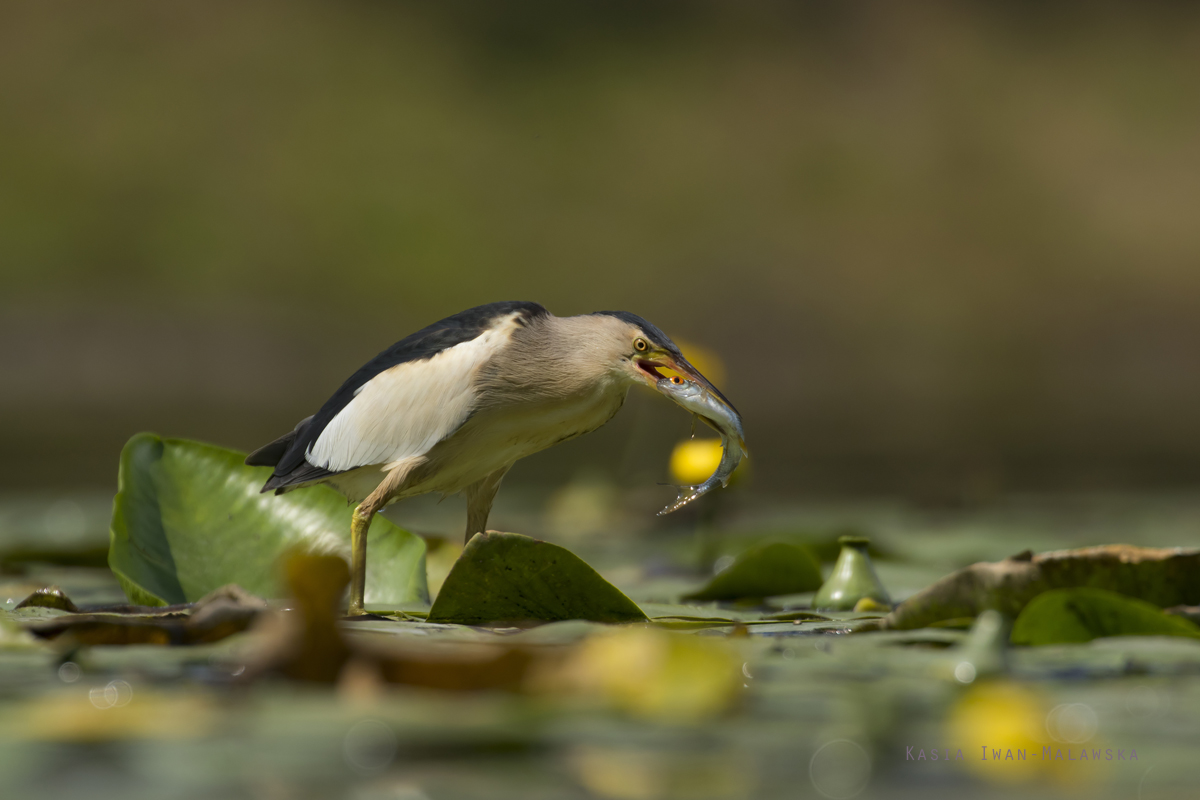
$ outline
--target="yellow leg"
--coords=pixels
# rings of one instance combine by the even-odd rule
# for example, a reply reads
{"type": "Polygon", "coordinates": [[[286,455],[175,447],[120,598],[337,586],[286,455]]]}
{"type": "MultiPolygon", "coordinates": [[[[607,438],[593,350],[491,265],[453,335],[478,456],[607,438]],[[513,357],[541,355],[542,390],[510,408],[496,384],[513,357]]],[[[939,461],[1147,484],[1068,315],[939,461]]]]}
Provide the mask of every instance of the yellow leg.
{"type": "Polygon", "coordinates": [[[364,597],[366,570],[367,535],[374,512],[364,510],[363,505],[357,507],[352,516],[351,539],[351,576],[348,615],[364,615],[364,597]]]}

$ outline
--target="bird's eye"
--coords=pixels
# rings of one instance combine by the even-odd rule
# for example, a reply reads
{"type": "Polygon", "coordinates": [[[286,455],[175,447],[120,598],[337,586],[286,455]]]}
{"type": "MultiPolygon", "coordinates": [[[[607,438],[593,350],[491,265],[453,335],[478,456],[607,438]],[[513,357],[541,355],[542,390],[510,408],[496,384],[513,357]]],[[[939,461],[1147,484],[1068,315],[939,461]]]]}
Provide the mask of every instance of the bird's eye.
{"type": "Polygon", "coordinates": [[[644,352],[648,349],[648,345],[646,341],[641,338],[637,338],[634,343],[635,349],[640,352],[644,352]]]}

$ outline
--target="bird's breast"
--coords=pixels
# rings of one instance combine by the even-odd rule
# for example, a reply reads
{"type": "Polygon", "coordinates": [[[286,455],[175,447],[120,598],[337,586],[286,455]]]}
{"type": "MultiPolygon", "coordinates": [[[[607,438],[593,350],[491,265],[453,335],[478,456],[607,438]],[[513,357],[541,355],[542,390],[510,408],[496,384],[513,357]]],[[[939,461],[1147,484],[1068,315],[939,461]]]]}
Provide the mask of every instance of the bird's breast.
{"type": "Polygon", "coordinates": [[[626,390],[610,388],[553,399],[540,398],[497,406],[485,406],[477,410],[459,430],[431,450],[428,461],[415,477],[414,493],[432,491],[450,493],[458,491],[491,473],[529,455],[597,429],[614,416],[624,402],[626,390]]]}

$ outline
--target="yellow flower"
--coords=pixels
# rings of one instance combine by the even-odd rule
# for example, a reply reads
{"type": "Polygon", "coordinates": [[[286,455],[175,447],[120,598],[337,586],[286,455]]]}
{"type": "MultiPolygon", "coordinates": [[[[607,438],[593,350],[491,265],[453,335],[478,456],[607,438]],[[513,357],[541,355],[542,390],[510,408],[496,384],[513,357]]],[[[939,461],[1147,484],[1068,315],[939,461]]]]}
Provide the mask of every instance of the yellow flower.
{"type": "Polygon", "coordinates": [[[535,692],[572,695],[596,699],[635,716],[668,721],[690,721],[722,713],[740,697],[744,681],[741,657],[728,643],[708,637],[662,631],[646,626],[632,626],[592,636],[574,648],[562,662],[534,675],[530,683],[535,692]]]}
{"type": "MultiPolygon", "coordinates": [[[[701,483],[715,472],[722,456],[723,450],[720,439],[698,439],[685,440],[676,445],[670,459],[669,467],[672,480],[680,485],[691,485],[701,483]]],[[[743,461],[732,475],[730,486],[739,481],[748,463],[743,461]]]]}
{"type": "MultiPolygon", "coordinates": [[[[1055,741],[1048,735],[1046,727],[1049,705],[1040,694],[1018,683],[1000,680],[980,682],[968,689],[954,706],[948,720],[948,740],[963,751],[963,766],[993,782],[1012,783],[1047,781],[1063,786],[1084,784],[1102,774],[1095,764],[1067,763],[1065,754],[1069,753],[1074,762],[1082,761],[1080,750],[1087,744],[1096,745],[1095,740],[1070,742],[1055,741]],[[1043,754],[1048,747],[1049,759],[1043,754]]],[[[955,750],[950,750],[951,757],[957,762],[955,750]]]]}

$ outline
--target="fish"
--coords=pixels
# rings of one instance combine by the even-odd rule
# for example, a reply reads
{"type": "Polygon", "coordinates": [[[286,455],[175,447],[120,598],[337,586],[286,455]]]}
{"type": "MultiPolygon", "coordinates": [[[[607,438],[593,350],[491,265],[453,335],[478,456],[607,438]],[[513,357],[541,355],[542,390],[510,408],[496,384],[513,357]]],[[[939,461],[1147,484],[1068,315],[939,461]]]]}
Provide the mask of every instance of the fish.
{"type": "Polygon", "coordinates": [[[723,453],[717,468],[711,476],[701,484],[677,487],[679,491],[677,499],[659,512],[659,516],[671,513],[718,487],[725,487],[735,469],[746,455],[744,431],[741,420],[728,404],[720,402],[712,393],[696,382],[676,376],[659,380],[657,386],[658,390],[703,420],[721,434],[723,453]]]}
{"type": "Polygon", "coordinates": [[[723,398],[719,398],[699,383],[677,376],[661,378],[657,383],[657,390],[702,419],[719,433],[737,441],[744,451],[745,436],[741,418],[723,398]]]}

